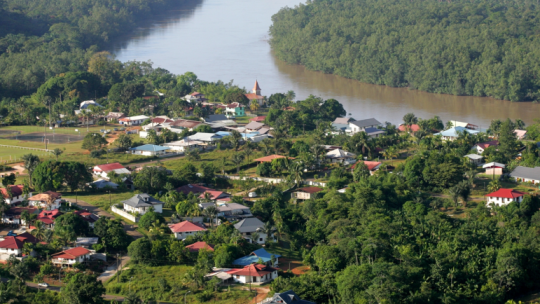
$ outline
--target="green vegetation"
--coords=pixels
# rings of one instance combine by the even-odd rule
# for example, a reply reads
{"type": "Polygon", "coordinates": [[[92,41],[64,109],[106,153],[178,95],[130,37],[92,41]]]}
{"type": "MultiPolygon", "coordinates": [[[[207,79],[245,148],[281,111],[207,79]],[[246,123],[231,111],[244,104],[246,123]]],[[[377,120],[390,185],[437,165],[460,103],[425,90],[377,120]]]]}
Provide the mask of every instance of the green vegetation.
{"type": "Polygon", "coordinates": [[[537,1],[510,2],[506,1],[458,1],[339,0],[318,0],[299,5],[294,8],[284,8],[272,17],[273,23],[270,29],[271,39],[270,43],[278,58],[290,63],[305,65],[308,69],[331,73],[363,82],[415,89],[429,92],[462,95],[486,96],[513,101],[540,101],[540,66],[536,58],[540,57],[540,39],[537,34],[540,24],[540,10],[537,1]]]}

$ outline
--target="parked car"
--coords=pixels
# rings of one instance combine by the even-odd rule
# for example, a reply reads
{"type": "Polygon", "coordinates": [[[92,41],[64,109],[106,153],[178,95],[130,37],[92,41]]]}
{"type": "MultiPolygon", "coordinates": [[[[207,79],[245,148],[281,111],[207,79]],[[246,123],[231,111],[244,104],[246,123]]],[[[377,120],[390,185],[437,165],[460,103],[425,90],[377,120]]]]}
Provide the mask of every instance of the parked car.
{"type": "Polygon", "coordinates": [[[43,282],[41,283],[40,284],[39,282],[38,287],[48,288],[49,286],[47,283],[43,282]]]}
{"type": "Polygon", "coordinates": [[[257,193],[255,192],[249,192],[248,195],[248,197],[253,198],[257,197],[257,193]]]}

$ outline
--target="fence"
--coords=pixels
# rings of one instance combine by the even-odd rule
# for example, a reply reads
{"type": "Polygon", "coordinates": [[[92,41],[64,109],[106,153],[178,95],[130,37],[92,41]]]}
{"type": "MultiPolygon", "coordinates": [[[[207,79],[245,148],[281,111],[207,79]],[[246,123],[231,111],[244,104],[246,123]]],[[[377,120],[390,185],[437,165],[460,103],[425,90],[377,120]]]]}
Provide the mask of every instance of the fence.
{"type": "Polygon", "coordinates": [[[111,209],[111,211],[133,222],[138,222],[139,218],[129,213],[122,209],[119,209],[114,206],[112,206],[111,209]]]}
{"type": "Polygon", "coordinates": [[[9,148],[22,149],[31,150],[47,152],[53,151],[48,149],[44,149],[29,147],[16,146],[8,145],[0,145],[0,147],[5,147],[9,148]]]}
{"type": "MultiPolygon", "coordinates": [[[[217,175],[215,176],[219,177],[232,180],[252,180],[257,181],[274,184],[278,184],[286,181],[285,179],[279,178],[254,177],[245,177],[226,175],[217,175]]],[[[304,184],[313,186],[317,186],[326,187],[326,183],[313,181],[309,181],[305,180],[306,181],[301,181],[301,184],[304,184]]]]}

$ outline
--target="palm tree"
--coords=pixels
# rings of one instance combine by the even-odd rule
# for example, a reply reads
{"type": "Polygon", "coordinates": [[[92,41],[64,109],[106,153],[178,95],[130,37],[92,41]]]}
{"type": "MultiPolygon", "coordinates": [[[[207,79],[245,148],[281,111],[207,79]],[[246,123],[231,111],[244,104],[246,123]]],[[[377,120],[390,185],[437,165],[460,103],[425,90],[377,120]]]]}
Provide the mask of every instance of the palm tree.
{"type": "Polygon", "coordinates": [[[290,175],[289,176],[291,180],[297,187],[301,184],[304,171],[304,167],[303,162],[299,161],[298,161],[291,163],[289,170],[290,175]]]}
{"type": "Polygon", "coordinates": [[[360,132],[355,134],[351,137],[352,142],[353,142],[352,146],[355,147],[356,152],[357,151],[361,151],[363,156],[364,155],[365,155],[366,148],[369,152],[371,149],[369,145],[370,141],[370,137],[364,132],[360,132]]]}
{"type": "Polygon", "coordinates": [[[259,108],[259,103],[255,100],[253,100],[250,105],[250,109],[252,113],[257,111],[259,108]]]}
{"type": "Polygon", "coordinates": [[[41,240],[47,243],[50,243],[52,241],[54,233],[54,231],[52,230],[46,229],[43,234],[43,239],[41,240]]]}
{"type": "Polygon", "coordinates": [[[267,238],[268,239],[272,237],[276,231],[276,228],[272,225],[270,221],[267,221],[264,225],[264,226],[260,228],[260,232],[264,234],[266,234],[267,238]]]}
{"type": "Polygon", "coordinates": [[[253,149],[248,146],[246,146],[243,151],[243,153],[245,157],[246,159],[247,157],[247,161],[249,164],[250,160],[250,157],[253,153],[253,149]]]}
{"type": "Polygon", "coordinates": [[[211,226],[212,229],[213,227],[213,220],[216,216],[217,218],[218,210],[215,206],[210,206],[203,210],[203,214],[207,217],[210,218],[211,226]]]}
{"type": "Polygon", "coordinates": [[[392,165],[392,159],[399,156],[399,154],[395,147],[394,148],[393,146],[388,148],[383,152],[383,156],[386,158],[384,159],[390,159],[392,165]]]}
{"type": "Polygon", "coordinates": [[[237,173],[238,175],[239,173],[239,167],[242,162],[243,162],[244,158],[243,154],[237,153],[233,155],[231,161],[236,165],[237,173]]]}
{"type": "Polygon", "coordinates": [[[500,189],[500,185],[498,180],[495,179],[491,181],[488,186],[488,191],[491,192],[489,193],[494,192],[500,189]]]}
{"type": "Polygon", "coordinates": [[[525,124],[523,120],[519,119],[516,119],[515,121],[515,125],[516,129],[524,130],[523,129],[525,128],[525,124]]]}
{"type": "Polygon", "coordinates": [[[252,232],[250,236],[251,242],[254,244],[256,244],[260,236],[259,233],[255,232],[252,232]]]}
{"type": "Polygon", "coordinates": [[[415,125],[418,121],[418,118],[416,117],[414,113],[407,113],[403,118],[404,123],[408,130],[414,123],[415,125]]]}
{"type": "Polygon", "coordinates": [[[32,232],[32,236],[33,234],[37,239],[41,240],[45,237],[44,236],[46,230],[42,221],[36,221],[34,224],[35,228],[32,232]]]}
{"type": "Polygon", "coordinates": [[[450,196],[451,200],[454,202],[454,206],[458,207],[457,206],[458,201],[460,194],[460,190],[457,185],[453,187],[449,188],[447,191],[450,196]]]}
{"type": "Polygon", "coordinates": [[[163,223],[159,223],[159,221],[155,221],[149,228],[149,232],[152,234],[157,235],[162,235],[167,232],[168,227],[167,225],[163,223]]]}
{"type": "Polygon", "coordinates": [[[30,186],[32,186],[32,175],[36,167],[39,165],[40,161],[39,157],[36,155],[31,154],[27,154],[22,156],[22,158],[24,162],[24,166],[27,171],[28,171],[29,175],[30,186]]]}
{"type": "Polygon", "coordinates": [[[64,151],[59,148],[55,148],[55,149],[50,152],[55,156],[57,161],[58,161],[58,158],[63,152],[64,151]]]}
{"type": "Polygon", "coordinates": [[[323,147],[319,145],[315,144],[310,147],[310,150],[313,154],[315,158],[316,165],[319,166],[319,156],[323,150],[323,147]]]}

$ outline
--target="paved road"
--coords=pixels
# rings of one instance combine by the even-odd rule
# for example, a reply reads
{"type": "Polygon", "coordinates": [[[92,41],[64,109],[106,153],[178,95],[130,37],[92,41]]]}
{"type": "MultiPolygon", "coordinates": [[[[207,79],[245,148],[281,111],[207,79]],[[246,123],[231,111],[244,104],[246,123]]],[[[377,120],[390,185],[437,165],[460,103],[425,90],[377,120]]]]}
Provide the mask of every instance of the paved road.
{"type": "MultiPolygon", "coordinates": [[[[104,283],[115,275],[118,270],[117,268],[117,264],[115,263],[107,268],[106,271],[101,274],[97,279],[97,280],[102,282],[104,283]]],[[[130,257],[128,256],[123,256],[121,259],[120,265],[118,265],[122,270],[127,269],[129,268],[125,268],[125,266],[130,259],[130,257]]]]}
{"type": "MultiPolygon", "coordinates": [[[[77,201],[77,205],[78,205],[83,208],[86,209],[95,214],[98,214],[99,216],[103,216],[114,219],[116,217],[100,208],[79,199],[77,201]]],[[[136,230],[136,226],[122,222],[124,226],[124,229],[128,235],[129,235],[136,239],[139,238],[143,237],[143,234],[136,230]]],[[[67,201],[75,202],[75,199],[69,198],[64,199],[67,201]]]]}

